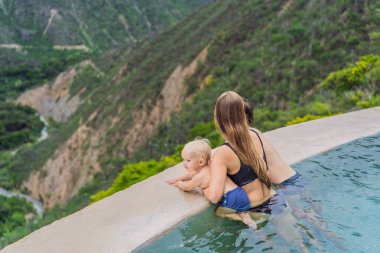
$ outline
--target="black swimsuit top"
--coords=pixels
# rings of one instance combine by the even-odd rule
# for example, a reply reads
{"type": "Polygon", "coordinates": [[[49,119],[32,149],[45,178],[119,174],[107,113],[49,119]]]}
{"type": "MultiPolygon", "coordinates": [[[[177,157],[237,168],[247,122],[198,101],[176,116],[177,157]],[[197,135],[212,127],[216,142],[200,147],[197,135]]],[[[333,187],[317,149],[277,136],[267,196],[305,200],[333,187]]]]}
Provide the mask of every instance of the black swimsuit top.
{"type": "MultiPolygon", "coordinates": [[[[238,172],[234,174],[228,174],[228,175],[233,182],[240,187],[245,185],[253,181],[258,178],[255,172],[251,166],[245,164],[241,161],[240,157],[238,157],[240,161],[241,166],[238,172]]],[[[263,143],[260,137],[257,132],[252,129],[249,130],[253,131],[257,135],[259,139],[262,146],[263,152],[263,157],[268,169],[268,166],[265,151],[263,145],[263,143]]],[[[236,152],[229,143],[225,143],[222,145],[225,145],[229,147],[237,154],[236,152]]]]}

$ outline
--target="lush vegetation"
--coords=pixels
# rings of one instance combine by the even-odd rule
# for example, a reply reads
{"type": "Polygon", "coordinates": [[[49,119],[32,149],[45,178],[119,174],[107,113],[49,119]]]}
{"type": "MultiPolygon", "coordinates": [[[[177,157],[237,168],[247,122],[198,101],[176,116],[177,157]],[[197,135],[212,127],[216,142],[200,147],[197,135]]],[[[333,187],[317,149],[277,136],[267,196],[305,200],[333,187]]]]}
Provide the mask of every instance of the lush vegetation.
{"type": "Polygon", "coordinates": [[[70,66],[71,65],[84,59],[90,56],[91,53],[53,50],[46,45],[44,46],[29,46],[24,49],[24,53],[17,53],[12,50],[0,49],[0,102],[15,98],[27,89],[47,83],[70,66]]]}
{"type": "Polygon", "coordinates": [[[105,191],[101,191],[91,197],[95,202],[113,194],[149,177],[177,164],[181,159],[179,153],[179,151],[171,156],[162,157],[159,161],[154,160],[144,161],[132,164],[129,164],[124,167],[122,172],[118,176],[110,188],[105,191]]]}
{"type": "Polygon", "coordinates": [[[19,188],[24,180],[29,176],[31,172],[37,168],[41,168],[48,159],[53,155],[55,151],[63,141],[68,139],[78,126],[78,121],[81,120],[77,117],[71,120],[68,124],[57,124],[51,121],[49,125],[49,138],[37,143],[30,143],[17,149],[17,153],[13,155],[9,152],[0,153],[0,186],[9,189],[19,188]],[[1,181],[1,174],[5,178],[1,181]],[[6,179],[10,178],[13,180],[7,181],[6,179]],[[36,157],[38,154],[38,160],[36,157]]]}
{"type": "Polygon", "coordinates": [[[172,25],[201,6],[209,2],[209,0],[198,0],[186,1],[182,0],[136,1],[127,1],[123,2],[111,1],[104,3],[100,1],[88,1],[84,4],[79,4],[74,0],[68,1],[72,4],[64,4],[56,2],[53,5],[47,1],[42,0],[29,3],[24,2],[16,4],[12,2],[1,4],[0,22],[3,27],[0,31],[0,44],[15,43],[21,46],[19,50],[0,48],[0,101],[16,98],[20,93],[30,88],[46,83],[63,71],[69,66],[82,60],[99,54],[112,47],[119,46],[131,45],[172,25]],[[51,26],[46,30],[49,18],[46,14],[46,6],[50,6],[51,10],[60,9],[55,15],[60,15],[56,21],[53,17],[51,26]],[[88,50],[63,50],[53,49],[54,45],[68,46],[73,45],[84,45],[88,50]]]}
{"type": "Polygon", "coordinates": [[[5,150],[9,150],[21,145],[22,144],[35,141],[40,135],[41,130],[44,126],[43,122],[36,115],[35,111],[28,107],[24,106],[7,103],[0,103],[0,152],[5,150]]]}
{"type": "Polygon", "coordinates": [[[339,99],[347,101],[350,106],[355,106],[365,108],[373,107],[380,105],[380,55],[368,55],[362,57],[355,63],[344,69],[332,73],[320,84],[319,88],[333,90],[339,99]]]}
{"type": "Polygon", "coordinates": [[[1,4],[0,21],[2,28],[0,32],[0,43],[16,43],[24,45],[47,45],[85,45],[92,50],[103,50],[113,47],[132,43],[172,25],[185,16],[209,2],[209,0],[160,0],[152,1],[148,0],[104,1],[97,0],[84,2],[75,0],[70,0],[63,2],[57,1],[39,0],[28,3],[8,1],[1,4]]]}
{"type": "Polygon", "coordinates": [[[19,170],[10,170],[7,166],[8,162],[12,159],[13,155],[17,150],[22,149],[20,146],[25,144],[24,148],[34,142],[40,137],[42,128],[44,127],[44,123],[39,118],[34,110],[26,106],[19,105],[8,103],[0,102],[0,187],[8,189],[15,187],[15,183],[20,175],[18,174],[19,170]]]}
{"type": "MultiPolygon", "coordinates": [[[[13,231],[19,227],[21,227],[27,223],[25,216],[28,214],[34,217],[35,211],[32,205],[25,200],[20,198],[14,197],[8,198],[0,195],[0,238],[9,234],[13,233],[13,231]]],[[[0,247],[2,244],[0,240],[0,247]]]]}

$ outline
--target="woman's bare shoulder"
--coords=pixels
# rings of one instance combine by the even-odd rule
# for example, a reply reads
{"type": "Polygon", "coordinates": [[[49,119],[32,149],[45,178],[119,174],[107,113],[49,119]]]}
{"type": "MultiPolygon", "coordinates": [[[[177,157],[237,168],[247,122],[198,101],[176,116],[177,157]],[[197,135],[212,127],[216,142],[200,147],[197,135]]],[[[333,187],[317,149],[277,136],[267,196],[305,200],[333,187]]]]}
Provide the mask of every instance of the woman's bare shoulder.
{"type": "Polygon", "coordinates": [[[251,126],[249,133],[250,131],[250,135],[252,139],[258,142],[260,140],[258,139],[263,140],[263,136],[262,132],[255,128],[252,128],[251,126]]]}
{"type": "Polygon", "coordinates": [[[252,130],[261,136],[264,134],[260,131],[260,130],[256,128],[250,127],[251,131],[252,130]]]}
{"type": "Polygon", "coordinates": [[[218,147],[216,147],[214,152],[212,156],[212,158],[213,160],[218,159],[218,160],[222,159],[222,160],[226,159],[226,160],[230,159],[233,154],[234,154],[231,148],[226,145],[222,145],[218,147]]]}
{"type": "Polygon", "coordinates": [[[253,138],[258,139],[259,136],[260,140],[264,147],[266,153],[267,152],[272,152],[273,148],[271,144],[261,131],[255,128],[251,128],[252,130],[256,132],[256,134],[252,132],[251,135],[253,138]]]}
{"type": "Polygon", "coordinates": [[[228,146],[226,145],[221,145],[217,147],[214,149],[214,155],[216,154],[220,154],[226,152],[228,148],[228,146]]]}

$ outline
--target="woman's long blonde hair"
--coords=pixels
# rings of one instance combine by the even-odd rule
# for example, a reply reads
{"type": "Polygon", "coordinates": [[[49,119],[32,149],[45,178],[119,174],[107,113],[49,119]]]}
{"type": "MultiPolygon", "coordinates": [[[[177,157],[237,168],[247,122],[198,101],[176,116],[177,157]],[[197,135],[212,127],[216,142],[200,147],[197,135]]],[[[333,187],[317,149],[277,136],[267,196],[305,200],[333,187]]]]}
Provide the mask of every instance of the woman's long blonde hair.
{"type": "Polygon", "coordinates": [[[259,179],[263,183],[269,188],[271,187],[271,183],[267,173],[267,167],[265,162],[259,155],[250,136],[249,127],[244,109],[244,103],[243,98],[236,93],[231,91],[228,91],[219,96],[216,103],[214,111],[214,120],[217,128],[225,140],[227,140],[244,164],[251,166],[259,179]]]}

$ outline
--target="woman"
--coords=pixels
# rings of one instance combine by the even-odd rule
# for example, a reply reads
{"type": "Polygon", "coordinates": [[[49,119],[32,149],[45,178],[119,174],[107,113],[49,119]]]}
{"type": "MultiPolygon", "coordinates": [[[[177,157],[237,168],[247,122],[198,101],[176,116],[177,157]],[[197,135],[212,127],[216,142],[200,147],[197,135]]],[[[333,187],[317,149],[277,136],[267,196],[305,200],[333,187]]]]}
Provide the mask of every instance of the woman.
{"type": "Polygon", "coordinates": [[[245,112],[244,101],[237,93],[229,91],[222,94],[218,99],[215,106],[214,115],[215,124],[219,132],[226,142],[215,150],[212,158],[211,167],[211,176],[208,188],[203,191],[207,199],[214,203],[218,203],[223,194],[223,188],[227,175],[236,184],[244,189],[247,194],[250,201],[252,210],[256,212],[272,214],[283,213],[283,217],[274,221],[280,235],[288,241],[297,243],[302,251],[307,252],[306,246],[302,243],[302,237],[297,229],[294,229],[295,221],[293,216],[291,216],[286,202],[282,196],[277,194],[271,189],[272,181],[275,183],[280,183],[296,174],[290,167],[285,164],[278,154],[263,137],[262,134],[250,128],[248,122],[245,112]]]}
{"type": "MultiPolygon", "coordinates": [[[[205,195],[211,202],[216,203],[221,199],[223,192],[223,186],[226,179],[227,175],[239,186],[245,190],[251,203],[251,207],[256,207],[265,202],[274,196],[274,192],[271,188],[271,180],[267,171],[266,155],[263,148],[261,140],[257,132],[250,129],[245,112],[244,101],[237,93],[231,91],[222,94],[217,100],[214,112],[214,120],[217,128],[226,141],[222,146],[218,147],[213,155],[211,169],[211,177],[209,186],[205,191],[205,195]]],[[[276,201],[280,209],[286,208],[286,203],[280,201],[276,201]]]]}

